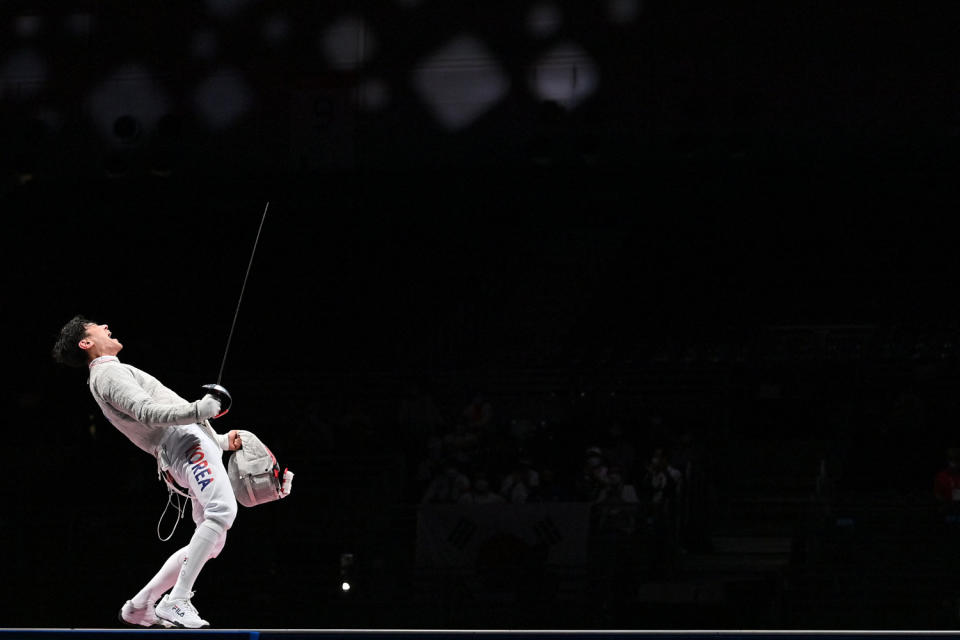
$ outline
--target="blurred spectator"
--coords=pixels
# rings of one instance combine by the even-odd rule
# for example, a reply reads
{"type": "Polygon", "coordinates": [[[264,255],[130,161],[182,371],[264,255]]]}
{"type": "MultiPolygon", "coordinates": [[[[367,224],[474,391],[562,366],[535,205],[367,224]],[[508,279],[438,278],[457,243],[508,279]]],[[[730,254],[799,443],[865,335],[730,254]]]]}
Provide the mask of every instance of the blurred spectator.
{"type": "Polygon", "coordinates": [[[443,436],[443,444],[446,455],[453,459],[460,467],[467,467],[476,461],[480,445],[480,439],[477,433],[469,429],[463,421],[458,421],[451,432],[443,436]]]}
{"type": "Polygon", "coordinates": [[[538,472],[533,468],[531,460],[525,457],[520,457],[509,474],[505,476],[501,484],[500,493],[508,502],[515,504],[522,504],[527,502],[531,493],[539,487],[540,478],[538,472]]]}
{"type": "Polygon", "coordinates": [[[483,473],[476,473],[473,478],[470,489],[461,495],[458,502],[464,504],[501,504],[506,502],[505,498],[501,495],[491,490],[487,476],[483,473]]]}
{"type": "Polygon", "coordinates": [[[528,502],[563,502],[571,499],[571,494],[569,487],[565,487],[559,479],[553,469],[549,467],[540,468],[540,481],[538,486],[533,489],[528,497],[528,502]]]}
{"type": "Polygon", "coordinates": [[[620,468],[612,466],[608,469],[606,486],[599,491],[596,501],[597,527],[598,532],[605,533],[631,534],[635,532],[638,515],[638,506],[640,501],[634,486],[625,482],[620,468]]]}
{"type": "Polygon", "coordinates": [[[676,515],[676,502],[681,492],[683,476],[681,472],[670,464],[665,449],[659,448],[654,451],[646,468],[642,484],[649,496],[650,502],[655,512],[676,515]]]}
{"type": "Polygon", "coordinates": [[[648,504],[653,536],[652,554],[650,555],[652,575],[662,579],[672,577],[676,568],[676,556],[678,549],[678,512],[677,505],[682,489],[682,473],[671,465],[665,449],[659,448],[653,452],[642,481],[642,489],[649,500],[648,504]]]}
{"type": "Polygon", "coordinates": [[[955,506],[960,505],[960,448],[951,448],[946,451],[947,465],[936,473],[934,480],[934,496],[940,504],[955,506]]]}
{"type": "Polygon", "coordinates": [[[457,503],[463,493],[469,490],[470,482],[467,476],[462,473],[453,461],[448,461],[443,467],[442,472],[431,479],[421,499],[421,503],[457,503]]]}
{"type": "Polygon", "coordinates": [[[593,446],[586,449],[582,470],[576,486],[576,497],[577,501],[596,502],[602,489],[607,485],[607,464],[600,447],[593,446]]]}
{"type": "Polygon", "coordinates": [[[606,486],[602,487],[598,493],[596,503],[615,504],[635,504],[640,502],[639,497],[633,484],[626,484],[621,468],[616,466],[612,466],[607,470],[606,481],[606,486]]]}

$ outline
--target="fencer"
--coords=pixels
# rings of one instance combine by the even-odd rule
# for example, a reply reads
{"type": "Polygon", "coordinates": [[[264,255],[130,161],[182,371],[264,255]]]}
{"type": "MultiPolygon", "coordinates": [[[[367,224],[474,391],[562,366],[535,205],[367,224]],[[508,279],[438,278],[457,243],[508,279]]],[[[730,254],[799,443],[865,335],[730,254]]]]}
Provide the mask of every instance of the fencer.
{"type": "Polygon", "coordinates": [[[237,513],[237,503],[222,460],[223,451],[236,451],[242,446],[242,438],[235,429],[227,434],[217,434],[208,421],[221,413],[220,400],[208,394],[193,402],[188,402],[147,373],[120,361],[117,356],[123,347],[105,324],[97,324],[81,316],[76,316],[63,326],[53,350],[56,361],[71,366],[88,367],[90,391],[108,421],[135,445],[155,458],[161,475],[187,490],[192,502],[192,512],[196,528],[188,544],[171,555],[152,579],[122,607],[119,616],[122,622],[133,626],[202,628],[209,626],[192,603],[194,583],[208,559],[218,557],[237,513]]]}

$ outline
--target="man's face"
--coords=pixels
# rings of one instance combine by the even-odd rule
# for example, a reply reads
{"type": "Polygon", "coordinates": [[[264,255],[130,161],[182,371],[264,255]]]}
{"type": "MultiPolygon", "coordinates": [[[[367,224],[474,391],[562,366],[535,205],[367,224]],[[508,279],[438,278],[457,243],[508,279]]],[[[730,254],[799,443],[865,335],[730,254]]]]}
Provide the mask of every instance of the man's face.
{"type": "Polygon", "coordinates": [[[89,352],[93,357],[97,357],[105,355],[116,355],[124,347],[119,341],[113,338],[107,324],[103,324],[99,325],[91,323],[86,326],[86,334],[79,344],[80,348],[89,352]]]}

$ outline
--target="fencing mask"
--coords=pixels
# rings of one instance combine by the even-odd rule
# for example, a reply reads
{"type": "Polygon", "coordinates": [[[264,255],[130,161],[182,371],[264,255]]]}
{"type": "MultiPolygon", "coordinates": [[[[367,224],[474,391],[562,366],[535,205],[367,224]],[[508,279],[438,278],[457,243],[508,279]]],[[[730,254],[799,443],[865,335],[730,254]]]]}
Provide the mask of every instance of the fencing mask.
{"type": "Polygon", "coordinates": [[[227,471],[237,501],[243,506],[250,507],[280,499],[289,495],[292,488],[293,473],[285,468],[282,473],[275,457],[257,436],[248,431],[238,430],[242,443],[242,448],[232,453],[229,459],[227,471]]]}

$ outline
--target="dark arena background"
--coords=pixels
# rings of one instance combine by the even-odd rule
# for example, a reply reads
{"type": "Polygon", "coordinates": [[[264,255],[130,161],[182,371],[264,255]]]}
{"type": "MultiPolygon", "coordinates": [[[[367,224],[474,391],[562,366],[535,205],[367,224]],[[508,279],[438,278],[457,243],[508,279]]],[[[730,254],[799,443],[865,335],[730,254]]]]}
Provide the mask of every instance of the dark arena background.
{"type": "Polygon", "coordinates": [[[151,460],[105,421],[86,388],[86,371],[57,367],[49,353],[60,327],[77,312],[106,323],[125,346],[121,357],[193,401],[218,374],[262,212],[269,205],[223,372],[234,406],[215,426],[255,431],[296,475],[290,498],[240,512],[223,555],[205,566],[193,602],[216,629],[361,630],[473,630],[799,630],[948,632],[960,625],[960,490],[951,490],[950,449],[960,448],[960,290],[956,186],[960,143],[959,6],[800,2],[702,3],[630,0],[272,2],[240,0],[106,2],[0,2],[0,192],[3,250],[0,254],[6,365],[0,623],[4,637],[42,637],[22,629],[118,629],[117,611],[193,531],[188,516],[167,544],[156,536],[167,495],[151,460]]]}

